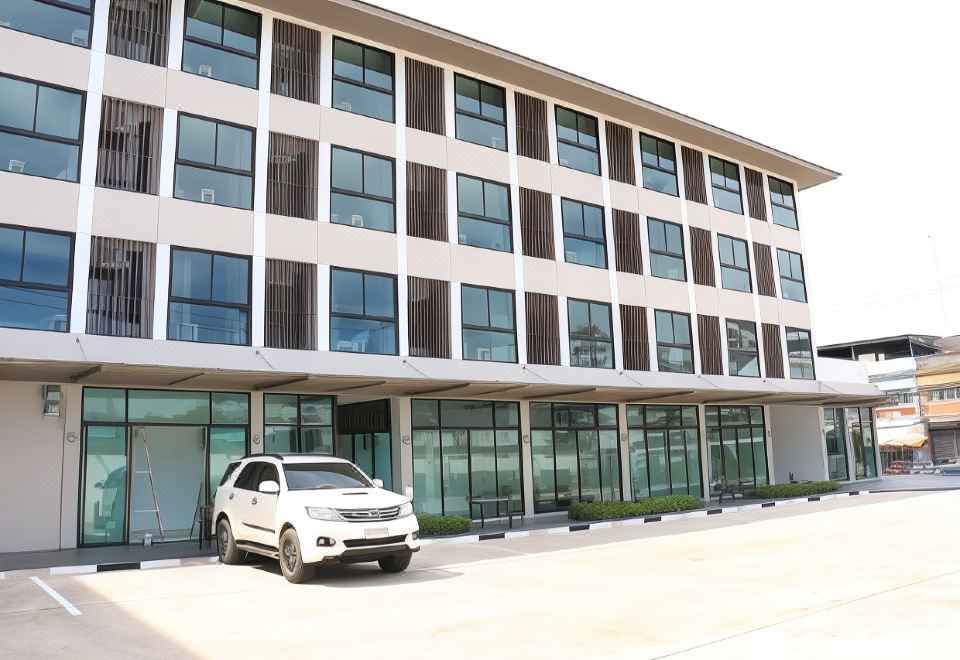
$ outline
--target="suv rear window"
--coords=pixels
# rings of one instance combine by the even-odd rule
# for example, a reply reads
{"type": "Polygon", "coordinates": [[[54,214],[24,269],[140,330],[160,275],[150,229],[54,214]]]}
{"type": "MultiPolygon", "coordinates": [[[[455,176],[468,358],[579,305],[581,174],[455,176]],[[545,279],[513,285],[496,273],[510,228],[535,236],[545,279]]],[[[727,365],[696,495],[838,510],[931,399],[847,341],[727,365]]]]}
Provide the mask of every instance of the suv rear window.
{"type": "Polygon", "coordinates": [[[258,491],[261,483],[268,480],[279,481],[276,468],[273,464],[263,461],[256,461],[247,464],[234,483],[234,487],[237,488],[252,491],[258,491]]]}
{"type": "Polygon", "coordinates": [[[227,466],[221,479],[218,486],[223,486],[227,482],[230,477],[236,470],[240,464],[239,462],[232,462],[227,466]]]}
{"type": "Polygon", "coordinates": [[[296,464],[285,464],[284,468],[288,490],[334,489],[351,488],[370,488],[371,484],[362,473],[349,463],[300,463],[296,464]]]}

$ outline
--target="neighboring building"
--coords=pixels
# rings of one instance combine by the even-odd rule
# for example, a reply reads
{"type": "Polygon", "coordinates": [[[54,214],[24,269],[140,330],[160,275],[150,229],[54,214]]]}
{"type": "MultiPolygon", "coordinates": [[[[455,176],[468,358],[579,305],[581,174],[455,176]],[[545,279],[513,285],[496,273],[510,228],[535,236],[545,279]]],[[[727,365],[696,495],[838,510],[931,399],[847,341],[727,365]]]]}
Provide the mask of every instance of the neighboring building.
{"type": "Polygon", "coordinates": [[[820,357],[824,357],[872,362],[930,355],[940,352],[934,342],[940,338],[932,335],[901,335],[896,336],[823,346],[817,347],[817,352],[820,357]]]}
{"type": "Polygon", "coordinates": [[[6,505],[0,521],[0,552],[191,537],[196,508],[208,501],[228,462],[250,452],[332,452],[348,457],[398,492],[412,487],[417,512],[480,515],[471,498],[507,497],[485,511],[488,517],[510,508],[528,515],[565,510],[572,502],[680,493],[712,498],[721,479],[752,484],[877,476],[871,406],[880,399],[863,373],[835,360],[815,359],[797,192],[836,178],[837,173],[570,73],[363,3],[343,0],[266,0],[238,3],[204,0],[23,0],[0,7],[0,284],[0,492],[6,505]],[[829,451],[821,437],[827,416],[833,440],[829,451]]]}
{"type": "Polygon", "coordinates": [[[943,353],[917,359],[916,379],[919,393],[919,409],[929,428],[930,444],[930,457],[936,465],[951,462],[960,458],[960,350],[957,346],[958,336],[944,338],[936,343],[944,348],[943,353]]]}

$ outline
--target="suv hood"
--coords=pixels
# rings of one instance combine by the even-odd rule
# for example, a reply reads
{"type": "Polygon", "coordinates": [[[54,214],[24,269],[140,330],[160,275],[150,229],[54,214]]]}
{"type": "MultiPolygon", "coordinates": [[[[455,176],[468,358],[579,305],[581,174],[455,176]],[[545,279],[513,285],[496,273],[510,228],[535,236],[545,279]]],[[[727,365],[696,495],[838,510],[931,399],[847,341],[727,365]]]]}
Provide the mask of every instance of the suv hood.
{"type": "Polygon", "coordinates": [[[283,497],[291,502],[305,506],[325,507],[337,509],[357,509],[384,508],[398,506],[409,501],[406,497],[384,489],[374,489],[354,488],[356,489],[298,490],[287,490],[283,497]]]}

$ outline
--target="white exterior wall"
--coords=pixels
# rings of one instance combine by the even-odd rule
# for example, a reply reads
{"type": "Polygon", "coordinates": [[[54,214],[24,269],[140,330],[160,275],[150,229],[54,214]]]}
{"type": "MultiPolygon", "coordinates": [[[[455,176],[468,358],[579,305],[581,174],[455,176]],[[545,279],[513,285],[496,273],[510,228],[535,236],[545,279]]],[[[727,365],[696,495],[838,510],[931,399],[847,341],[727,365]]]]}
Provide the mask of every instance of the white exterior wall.
{"type": "Polygon", "coordinates": [[[790,406],[768,406],[768,414],[770,434],[769,440],[773,469],[773,478],[771,483],[789,483],[789,474],[793,472],[795,480],[822,480],[827,479],[826,447],[824,441],[821,422],[820,409],[816,407],[790,406]]]}

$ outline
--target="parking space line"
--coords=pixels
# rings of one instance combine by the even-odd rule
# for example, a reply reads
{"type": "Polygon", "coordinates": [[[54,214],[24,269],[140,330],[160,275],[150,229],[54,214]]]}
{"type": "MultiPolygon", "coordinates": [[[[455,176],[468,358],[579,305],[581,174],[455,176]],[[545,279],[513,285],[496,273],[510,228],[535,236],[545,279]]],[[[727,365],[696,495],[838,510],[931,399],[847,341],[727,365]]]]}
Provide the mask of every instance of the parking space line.
{"type": "Polygon", "coordinates": [[[33,581],[62,606],[73,616],[77,616],[82,613],[56,591],[39,578],[35,576],[31,577],[32,582],[33,581]]]}

